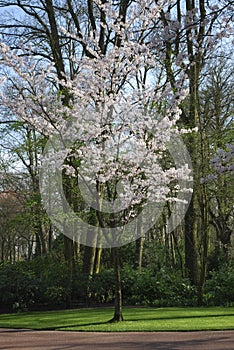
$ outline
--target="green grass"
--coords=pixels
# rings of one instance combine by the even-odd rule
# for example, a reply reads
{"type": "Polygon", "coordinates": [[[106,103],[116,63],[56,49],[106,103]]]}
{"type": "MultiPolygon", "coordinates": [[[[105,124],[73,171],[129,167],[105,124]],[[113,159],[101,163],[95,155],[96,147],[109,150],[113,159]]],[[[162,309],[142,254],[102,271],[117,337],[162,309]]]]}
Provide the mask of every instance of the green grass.
{"type": "Polygon", "coordinates": [[[107,323],[113,317],[113,308],[82,309],[46,312],[32,312],[13,314],[4,314],[0,315],[0,327],[7,328],[26,328],[38,330],[47,330],[92,331],[112,332],[131,331],[188,331],[211,330],[234,330],[234,307],[187,308],[177,308],[124,308],[124,321],[120,323],[107,323]]]}

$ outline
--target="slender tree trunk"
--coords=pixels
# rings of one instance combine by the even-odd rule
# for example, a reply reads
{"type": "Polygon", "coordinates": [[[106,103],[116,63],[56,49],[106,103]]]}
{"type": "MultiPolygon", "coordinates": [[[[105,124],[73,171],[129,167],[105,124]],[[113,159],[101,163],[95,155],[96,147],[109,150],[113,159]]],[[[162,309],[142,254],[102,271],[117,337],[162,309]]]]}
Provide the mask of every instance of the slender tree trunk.
{"type": "Polygon", "coordinates": [[[97,274],[99,273],[100,269],[101,259],[102,249],[101,247],[97,247],[96,250],[95,258],[94,269],[94,273],[97,274]]]}
{"type": "Polygon", "coordinates": [[[88,241],[87,242],[90,246],[86,245],[85,248],[84,252],[83,265],[83,272],[86,278],[87,285],[86,286],[86,297],[85,295],[86,306],[89,307],[91,303],[92,296],[90,291],[91,283],[94,271],[94,267],[96,254],[96,247],[98,231],[98,227],[94,226],[97,224],[96,216],[92,216],[90,222],[93,226],[93,227],[87,234],[88,241]]]}
{"type": "Polygon", "coordinates": [[[170,244],[171,252],[172,266],[175,267],[176,267],[176,263],[177,263],[176,259],[175,246],[174,237],[171,231],[170,234],[170,244]]]}
{"type": "Polygon", "coordinates": [[[81,262],[80,261],[80,244],[77,242],[75,242],[73,243],[74,247],[74,258],[77,263],[81,262]]]}
{"type": "Polygon", "coordinates": [[[35,252],[35,256],[37,257],[42,255],[42,251],[40,239],[38,232],[36,230],[35,235],[36,241],[35,252]]]}
{"type": "Polygon", "coordinates": [[[204,289],[206,278],[207,268],[208,248],[209,243],[208,226],[206,225],[204,226],[203,237],[202,248],[203,248],[201,264],[201,268],[200,275],[198,290],[198,302],[197,300],[198,306],[202,306],[203,304],[203,299],[204,289]]]}
{"type": "MultiPolygon", "coordinates": [[[[201,253],[200,268],[200,275],[199,280],[197,302],[199,306],[203,306],[203,297],[207,271],[208,250],[209,246],[209,200],[207,190],[208,192],[208,187],[206,183],[200,185],[199,191],[199,202],[201,217],[200,229],[201,237],[201,244],[200,249],[201,253]]],[[[206,133],[203,129],[201,123],[200,132],[200,152],[201,158],[200,169],[200,173],[203,178],[205,177],[207,161],[208,157],[209,151],[208,139],[206,133]]]]}
{"type": "Polygon", "coordinates": [[[139,238],[136,241],[135,254],[134,265],[134,269],[138,270],[141,274],[142,266],[143,248],[144,241],[143,236],[143,231],[142,220],[141,216],[138,216],[137,223],[137,229],[139,238]]]}
{"type": "Polygon", "coordinates": [[[177,253],[178,258],[179,262],[179,264],[183,278],[185,274],[184,273],[184,264],[182,255],[180,251],[180,249],[178,245],[178,240],[176,235],[178,231],[178,229],[181,229],[181,227],[177,228],[176,229],[176,230],[172,232],[171,231],[171,235],[173,239],[174,244],[173,244],[175,248],[176,251],[175,254],[177,253]]]}
{"type": "Polygon", "coordinates": [[[84,258],[83,263],[83,272],[85,276],[86,282],[85,302],[86,306],[88,307],[91,305],[92,297],[90,289],[93,275],[94,269],[95,256],[96,252],[96,248],[94,247],[85,246],[84,258]]]}
{"type": "Polygon", "coordinates": [[[92,276],[93,275],[94,267],[95,257],[96,253],[96,249],[95,247],[85,246],[84,252],[83,265],[83,273],[88,276],[92,276]]]}
{"type": "MultiPolygon", "coordinates": [[[[198,186],[199,180],[198,157],[198,138],[196,134],[193,134],[188,137],[188,145],[187,145],[192,161],[193,167],[193,171],[194,185],[192,198],[187,211],[185,218],[185,258],[186,268],[188,271],[189,277],[193,285],[197,286],[198,280],[197,244],[198,230],[198,186]]],[[[199,125],[198,110],[197,111],[198,99],[198,69],[196,63],[190,68],[189,85],[190,94],[189,97],[189,119],[190,127],[195,127],[199,125]]],[[[188,51],[190,54],[190,40],[188,46],[188,51]]]]}
{"type": "Polygon", "coordinates": [[[114,271],[115,283],[115,308],[114,317],[108,322],[118,322],[123,321],[122,306],[122,296],[121,281],[120,268],[120,264],[119,251],[120,251],[119,247],[114,247],[116,248],[113,248],[114,271]]]}
{"type": "Polygon", "coordinates": [[[4,255],[5,246],[4,242],[5,244],[5,240],[2,236],[1,241],[1,262],[4,262],[4,255]]]}
{"type": "Polygon", "coordinates": [[[48,235],[48,251],[51,251],[52,247],[53,235],[53,231],[51,223],[49,226],[48,235]]]}
{"type": "Polygon", "coordinates": [[[143,249],[143,237],[141,237],[136,240],[135,254],[134,265],[134,269],[138,270],[140,273],[142,269],[142,265],[143,249]]]}
{"type": "Polygon", "coordinates": [[[28,246],[27,251],[27,259],[29,262],[32,258],[33,252],[33,247],[34,243],[33,240],[33,236],[28,239],[28,243],[27,248],[28,246]]]}
{"type": "Polygon", "coordinates": [[[196,235],[195,237],[197,227],[196,226],[196,220],[194,210],[194,205],[193,200],[190,204],[185,217],[185,266],[188,273],[189,278],[192,284],[193,285],[197,286],[198,280],[198,273],[197,258],[196,239],[196,235]]]}
{"type": "Polygon", "coordinates": [[[73,242],[71,239],[64,235],[64,255],[67,266],[67,285],[68,293],[66,299],[66,304],[67,308],[71,308],[72,302],[72,290],[73,270],[73,242]]]}

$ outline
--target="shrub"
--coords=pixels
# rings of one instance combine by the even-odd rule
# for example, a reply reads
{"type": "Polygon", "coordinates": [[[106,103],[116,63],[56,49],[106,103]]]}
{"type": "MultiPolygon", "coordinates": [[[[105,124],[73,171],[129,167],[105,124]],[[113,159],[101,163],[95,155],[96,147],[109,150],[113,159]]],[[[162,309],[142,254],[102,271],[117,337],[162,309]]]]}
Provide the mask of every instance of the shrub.
{"type": "Polygon", "coordinates": [[[38,282],[33,271],[29,270],[24,263],[18,263],[13,265],[8,264],[0,269],[0,303],[2,307],[15,309],[13,311],[18,311],[27,309],[31,305],[35,302],[35,296],[39,287],[38,282]]]}
{"type": "Polygon", "coordinates": [[[102,271],[98,274],[94,275],[92,280],[91,287],[91,291],[93,302],[102,304],[103,303],[108,303],[113,302],[114,298],[114,273],[113,269],[108,269],[110,270],[104,270],[102,271]]]}
{"type": "Polygon", "coordinates": [[[150,269],[144,269],[141,274],[131,269],[124,269],[122,275],[122,285],[124,302],[125,304],[140,305],[169,306],[180,306],[195,305],[196,301],[196,292],[195,288],[191,286],[189,280],[184,278],[178,273],[168,269],[167,270],[163,269],[159,270],[157,274],[153,273],[150,269]]]}
{"type": "Polygon", "coordinates": [[[16,311],[30,307],[35,306],[37,307],[43,304],[51,305],[56,305],[65,302],[69,291],[65,281],[67,281],[66,274],[66,267],[63,261],[54,259],[54,256],[49,256],[39,257],[31,261],[18,262],[14,264],[7,264],[0,267],[0,302],[1,308],[10,309],[16,311]]]}
{"type": "Polygon", "coordinates": [[[220,305],[229,306],[234,304],[234,267],[227,264],[223,266],[218,270],[214,270],[210,272],[205,286],[205,293],[204,297],[206,304],[211,305],[220,305]]]}

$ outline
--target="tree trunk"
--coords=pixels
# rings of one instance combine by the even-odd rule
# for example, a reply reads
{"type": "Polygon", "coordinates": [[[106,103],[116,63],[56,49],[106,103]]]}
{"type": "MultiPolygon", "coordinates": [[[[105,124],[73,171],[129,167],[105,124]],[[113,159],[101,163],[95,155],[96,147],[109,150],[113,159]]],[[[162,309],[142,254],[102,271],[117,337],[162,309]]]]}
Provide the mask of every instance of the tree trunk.
{"type": "Polygon", "coordinates": [[[206,279],[207,267],[208,252],[209,242],[209,226],[208,205],[208,200],[206,192],[206,185],[203,185],[203,202],[201,205],[201,229],[202,233],[201,250],[201,262],[200,275],[198,289],[198,297],[197,301],[199,307],[203,305],[203,300],[204,288],[206,279]]]}
{"type": "Polygon", "coordinates": [[[48,235],[48,251],[51,251],[52,247],[53,239],[53,231],[52,224],[49,224],[48,235]]]}
{"type": "Polygon", "coordinates": [[[80,261],[80,243],[76,242],[74,242],[74,259],[78,264],[80,261]]]}
{"type": "MultiPolygon", "coordinates": [[[[185,262],[189,277],[193,285],[197,286],[198,280],[197,252],[198,220],[198,192],[199,175],[198,162],[198,139],[197,135],[192,134],[188,136],[188,142],[187,147],[189,151],[192,161],[193,167],[193,175],[194,183],[193,194],[187,212],[185,216],[185,262]]],[[[197,65],[193,64],[190,70],[189,83],[189,88],[190,92],[189,97],[189,126],[193,128],[199,125],[198,110],[197,111],[198,101],[198,72],[197,65]]],[[[188,39],[188,53],[193,54],[192,46],[190,49],[190,39],[188,39]]],[[[191,64],[193,63],[191,60],[191,64]]]]}
{"type": "Polygon", "coordinates": [[[141,237],[136,240],[135,254],[134,265],[134,269],[138,270],[140,273],[142,269],[142,264],[143,248],[143,237],[141,237]]]}
{"type": "MultiPolygon", "coordinates": [[[[91,300],[92,296],[90,291],[90,287],[94,271],[95,258],[96,254],[96,246],[98,230],[98,227],[93,226],[93,227],[90,232],[87,233],[88,239],[88,244],[91,244],[91,246],[85,246],[83,262],[83,272],[85,276],[87,285],[86,286],[86,292],[85,299],[86,305],[88,308],[91,304],[91,300]]],[[[91,217],[92,221],[90,221],[91,224],[96,225],[96,217],[91,217]]]]}
{"type": "Polygon", "coordinates": [[[180,251],[179,245],[178,244],[178,240],[176,235],[177,235],[179,229],[181,230],[182,228],[181,227],[177,227],[175,231],[171,232],[171,235],[173,239],[174,244],[173,244],[175,248],[176,251],[175,254],[177,253],[179,262],[180,270],[181,268],[181,273],[183,277],[185,276],[184,271],[184,264],[182,255],[180,251]]]}
{"type": "Polygon", "coordinates": [[[191,201],[185,217],[185,266],[188,273],[189,278],[192,284],[192,285],[197,286],[198,280],[198,271],[197,260],[196,239],[196,235],[195,237],[197,227],[196,226],[196,219],[195,217],[193,201],[191,201]]]}
{"type": "Polygon", "coordinates": [[[73,270],[73,242],[71,239],[64,235],[64,256],[66,261],[67,267],[67,286],[68,292],[66,298],[66,304],[67,308],[71,308],[72,302],[72,290],[73,270]]]}
{"type": "Polygon", "coordinates": [[[172,232],[170,232],[170,243],[171,253],[172,267],[175,268],[177,264],[176,255],[175,249],[175,245],[174,236],[172,232]]]}
{"type": "Polygon", "coordinates": [[[94,247],[85,246],[84,256],[83,265],[83,272],[85,276],[86,282],[85,301],[86,306],[89,307],[91,304],[92,294],[91,296],[90,285],[91,283],[94,270],[94,264],[95,260],[96,248],[94,247]]]}
{"type": "Polygon", "coordinates": [[[85,246],[84,250],[83,267],[83,273],[88,276],[89,276],[93,275],[94,267],[94,263],[95,259],[96,249],[95,247],[85,246]]]}
{"type": "MultiPolygon", "coordinates": [[[[200,252],[201,250],[200,271],[200,275],[199,280],[197,300],[198,306],[203,306],[203,300],[204,288],[206,279],[207,269],[209,241],[209,206],[208,189],[208,185],[204,182],[200,187],[198,192],[201,217],[200,225],[201,239],[200,252]]],[[[200,169],[200,173],[204,179],[206,172],[206,168],[209,151],[208,140],[205,130],[203,130],[201,124],[200,131],[200,152],[201,158],[200,169]]]]}
{"type": "Polygon", "coordinates": [[[113,248],[114,271],[115,283],[115,310],[113,318],[109,321],[110,323],[114,322],[118,322],[123,321],[122,308],[122,296],[121,283],[120,266],[119,251],[119,247],[114,247],[116,248],[113,248]]]}
{"type": "Polygon", "coordinates": [[[94,267],[94,273],[97,274],[98,274],[100,270],[100,266],[101,260],[102,249],[101,247],[97,247],[96,250],[95,258],[94,267]]]}

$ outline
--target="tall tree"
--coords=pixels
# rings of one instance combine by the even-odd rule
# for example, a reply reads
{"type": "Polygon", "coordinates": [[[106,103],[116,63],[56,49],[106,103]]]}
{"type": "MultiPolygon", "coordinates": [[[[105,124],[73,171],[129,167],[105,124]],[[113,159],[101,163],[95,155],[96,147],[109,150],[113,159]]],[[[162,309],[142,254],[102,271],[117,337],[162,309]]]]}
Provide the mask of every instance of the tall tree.
{"type": "Polygon", "coordinates": [[[22,192],[22,196],[24,199],[24,203],[25,219],[27,215],[28,225],[29,226],[32,234],[36,239],[35,252],[36,255],[41,255],[47,253],[49,237],[51,234],[49,221],[46,219],[45,212],[42,208],[39,187],[39,182],[38,175],[40,162],[39,158],[43,148],[43,139],[32,127],[25,123],[19,122],[12,117],[12,119],[1,117],[0,134],[3,141],[0,145],[1,148],[5,150],[5,157],[7,156],[11,161],[6,171],[1,174],[5,179],[4,183],[8,186],[7,190],[16,193],[22,192]],[[15,172],[15,181],[13,175],[15,172]],[[21,180],[16,180],[17,178],[21,178],[21,180]]]}
{"type": "MultiPolygon", "coordinates": [[[[185,1],[177,0],[170,3],[168,7],[163,8],[161,15],[162,31],[164,35],[164,51],[165,53],[163,63],[165,67],[166,77],[176,95],[177,91],[177,82],[181,72],[185,72],[187,76],[185,81],[189,89],[189,95],[185,104],[181,105],[182,111],[182,115],[181,120],[184,126],[195,127],[201,132],[201,122],[199,92],[200,83],[203,76],[203,69],[208,63],[214,52],[214,47],[218,51],[219,44],[218,40],[224,36],[229,37],[231,27],[227,23],[228,17],[230,20],[230,10],[234,3],[228,1],[220,2],[219,5],[211,5],[202,0],[196,2],[191,0],[185,1]],[[226,32],[223,31],[226,25],[226,32]]],[[[207,213],[203,212],[203,227],[201,230],[200,219],[201,212],[200,203],[206,202],[205,187],[201,188],[199,181],[201,176],[200,149],[204,135],[199,133],[195,134],[190,134],[187,139],[187,146],[192,158],[194,173],[194,187],[193,196],[186,214],[184,227],[185,239],[185,263],[191,282],[195,285],[199,286],[198,251],[198,237],[202,236],[204,245],[207,245],[205,228],[207,227],[207,213]]]]}

